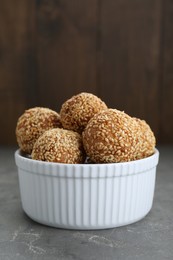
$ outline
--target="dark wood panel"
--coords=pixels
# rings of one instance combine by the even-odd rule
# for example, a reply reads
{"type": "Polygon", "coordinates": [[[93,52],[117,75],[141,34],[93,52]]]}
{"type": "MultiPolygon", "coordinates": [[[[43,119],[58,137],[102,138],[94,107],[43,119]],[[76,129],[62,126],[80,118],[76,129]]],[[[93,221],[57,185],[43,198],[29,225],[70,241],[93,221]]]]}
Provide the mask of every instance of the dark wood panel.
{"type": "Polygon", "coordinates": [[[8,144],[15,143],[15,137],[14,133],[17,119],[27,106],[32,103],[32,95],[31,95],[34,84],[30,76],[31,68],[34,62],[28,62],[33,54],[33,48],[31,48],[31,40],[31,35],[34,28],[30,28],[32,23],[32,10],[34,1],[28,0],[18,0],[9,2],[7,1],[1,1],[0,8],[0,120],[1,124],[0,139],[0,144],[8,144]]]}
{"type": "Polygon", "coordinates": [[[23,43],[26,35],[25,33],[26,21],[25,11],[26,5],[26,0],[24,5],[21,1],[17,1],[19,6],[13,1],[10,6],[6,1],[2,1],[0,9],[0,76],[1,82],[0,87],[1,91],[7,91],[5,90],[10,89],[13,91],[17,89],[22,86],[21,82],[22,80],[21,73],[21,52],[24,47],[23,43]]]}
{"type": "Polygon", "coordinates": [[[173,142],[173,111],[172,107],[173,99],[173,36],[172,32],[173,16],[173,4],[171,0],[129,0],[80,0],[69,1],[65,0],[18,0],[9,2],[2,0],[0,6],[0,120],[1,124],[0,135],[0,144],[11,144],[16,142],[14,133],[17,119],[25,109],[36,105],[45,106],[58,110],[65,99],[78,92],[87,91],[99,95],[111,107],[115,107],[135,116],[145,119],[149,123],[156,134],[159,142],[173,142]]]}
{"type": "Polygon", "coordinates": [[[5,91],[7,92],[1,92],[0,99],[0,119],[1,125],[0,123],[1,128],[0,133],[0,144],[3,145],[9,145],[16,144],[16,140],[15,133],[16,123],[18,118],[23,112],[26,107],[25,98],[24,94],[20,91],[14,91],[16,92],[9,91],[5,91]]]}
{"type": "Polygon", "coordinates": [[[163,1],[163,5],[164,17],[162,27],[162,44],[163,44],[161,64],[160,70],[161,78],[160,92],[161,96],[160,101],[160,114],[161,120],[160,127],[159,138],[165,142],[169,143],[173,143],[173,1],[169,0],[165,0],[167,1],[163,1]]]}
{"type": "Polygon", "coordinates": [[[100,23],[101,33],[100,60],[100,93],[106,100],[110,107],[114,107],[123,110],[132,115],[145,119],[151,126],[156,134],[157,136],[159,125],[159,115],[158,111],[159,105],[158,99],[159,87],[159,65],[160,43],[160,32],[161,10],[161,1],[155,0],[138,1],[134,0],[130,1],[126,0],[123,1],[119,0],[103,0],[101,7],[101,14],[100,23]]]}
{"type": "Polygon", "coordinates": [[[96,81],[96,58],[97,24],[97,0],[80,0],[82,1],[74,0],[75,1],[63,0],[58,1],[50,0],[51,1],[40,0],[38,3],[38,43],[37,47],[38,55],[38,67],[39,89],[40,104],[59,110],[63,102],[74,94],[82,91],[86,91],[96,93],[97,82],[96,81]]]}

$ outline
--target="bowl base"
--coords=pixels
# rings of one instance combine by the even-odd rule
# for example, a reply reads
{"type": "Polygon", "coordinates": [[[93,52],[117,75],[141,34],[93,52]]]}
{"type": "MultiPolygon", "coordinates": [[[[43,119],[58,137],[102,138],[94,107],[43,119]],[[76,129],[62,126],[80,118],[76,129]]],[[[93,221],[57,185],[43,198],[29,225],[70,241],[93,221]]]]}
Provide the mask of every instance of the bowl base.
{"type": "Polygon", "coordinates": [[[72,230],[84,230],[82,231],[87,230],[85,231],[94,230],[98,230],[111,229],[119,227],[121,227],[125,226],[130,225],[139,221],[146,217],[149,213],[151,209],[151,207],[148,212],[144,215],[139,217],[139,218],[129,221],[122,223],[115,224],[111,225],[99,226],[73,226],[60,224],[48,222],[41,220],[31,216],[24,210],[24,212],[29,218],[38,223],[47,226],[61,229],[72,230]]]}

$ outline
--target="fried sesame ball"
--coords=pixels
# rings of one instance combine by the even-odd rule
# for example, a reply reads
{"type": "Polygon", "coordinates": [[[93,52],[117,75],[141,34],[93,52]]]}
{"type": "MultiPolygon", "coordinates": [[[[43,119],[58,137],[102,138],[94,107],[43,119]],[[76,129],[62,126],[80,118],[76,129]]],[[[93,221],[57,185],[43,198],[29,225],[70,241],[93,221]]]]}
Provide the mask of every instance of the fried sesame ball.
{"type": "MultiPolygon", "coordinates": [[[[129,116],[125,113],[114,109],[107,109],[97,114],[90,120],[83,133],[83,142],[86,153],[90,158],[93,161],[97,163],[108,163],[123,162],[130,161],[146,157],[149,154],[146,151],[149,145],[149,142],[152,147],[154,143],[150,139],[151,137],[147,134],[143,135],[146,126],[141,125],[138,121],[129,116]],[[147,137],[147,147],[144,141],[147,137]],[[139,153],[141,148],[144,149],[139,153]]],[[[149,153],[150,154],[152,148],[149,153]]]]}
{"type": "Polygon", "coordinates": [[[73,130],[80,133],[82,132],[91,118],[96,114],[104,109],[108,109],[106,105],[101,99],[94,95],[89,93],[81,93],[77,95],[76,95],[69,99],[63,104],[61,109],[60,111],[60,115],[62,124],[65,129],[73,130]]]}
{"type": "Polygon", "coordinates": [[[37,140],[34,145],[33,150],[31,155],[32,159],[45,161],[52,162],[65,163],[72,164],[83,163],[85,159],[85,154],[83,148],[82,139],[81,135],[74,131],[57,128],[56,129],[52,129],[47,131],[41,136],[37,140]]]}
{"type": "Polygon", "coordinates": [[[150,127],[146,122],[145,120],[141,120],[137,118],[133,118],[138,124],[139,125],[138,138],[139,139],[137,152],[136,155],[136,159],[141,159],[149,156],[153,154],[154,152],[155,147],[156,143],[156,139],[153,132],[152,131],[150,127]]]}
{"type": "Polygon", "coordinates": [[[61,127],[62,126],[60,120],[60,115],[51,109],[39,107],[36,107],[26,110],[20,117],[17,122],[16,131],[16,135],[18,144],[21,150],[29,154],[32,152],[33,146],[35,142],[38,138],[41,135],[47,130],[57,127],[61,127]]]}

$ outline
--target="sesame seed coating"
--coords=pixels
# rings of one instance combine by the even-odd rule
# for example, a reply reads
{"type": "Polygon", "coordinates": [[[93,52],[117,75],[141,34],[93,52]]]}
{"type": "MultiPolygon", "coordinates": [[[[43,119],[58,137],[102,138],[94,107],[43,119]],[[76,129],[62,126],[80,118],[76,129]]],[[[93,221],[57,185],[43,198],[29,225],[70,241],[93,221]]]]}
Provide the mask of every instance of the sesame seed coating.
{"type": "Polygon", "coordinates": [[[106,104],[99,98],[96,96],[92,94],[88,93],[81,93],[69,99],[63,104],[61,109],[60,111],[60,115],[62,124],[65,129],[73,130],[80,133],[82,132],[91,118],[97,113],[107,108],[106,104]]]}
{"type": "Polygon", "coordinates": [[[141,120],[137,118],[132,118],[137,122],[139,126],[139,130],[138,135],[139,140],[143,140],[141,141],[139,141],[139,145],[138,150],[136,157],[136,159],[139,159],[147,157],[153,154],[154,152],[155,147],[156,143],[156,139],[153,132],[152,131],[150,127],[146,122],[145,120],[141,120]]]}
{"type": "Polygon", "coordinates": [[[16,131],[16,135],[18,144],[21,150],[29,154],[32,152],[33,146],[38,137],[43,134],[46,130],[51,129],[57,127],[61,127],[60,116],[59,114],[52,110],[47,108],[37,107],[26,110],[21,116],[20,116],[17,122],[16,131]]]}
{"type": "Polygon", "coordinates": [[[147,126],[135,119],[129,116],[125,113],[114,109],[107,109],[97,114],[90,120],[83,133],[83,142],[86,153],[90,158],[93,161],[97,163],[106,163],[123,162],[130,161],[138,159],[143,158],[152,154],[154,150],[153,134],[149,133],[151,131],[147,126]],[[145,133],[146,129],[148,133],[145,133]]]}
{"type": "Polygon", "coordinates": [[[68,130],[57,128],[46,131],[43,135],[41,135],[35,143],[33,149],[31,156],[32,156],[32,159],[45,161],[52,162],[65,163],[72,164],[83,163],[85,159],[85,154],[83,148],[81,135],[76,132],[68,130]]]}

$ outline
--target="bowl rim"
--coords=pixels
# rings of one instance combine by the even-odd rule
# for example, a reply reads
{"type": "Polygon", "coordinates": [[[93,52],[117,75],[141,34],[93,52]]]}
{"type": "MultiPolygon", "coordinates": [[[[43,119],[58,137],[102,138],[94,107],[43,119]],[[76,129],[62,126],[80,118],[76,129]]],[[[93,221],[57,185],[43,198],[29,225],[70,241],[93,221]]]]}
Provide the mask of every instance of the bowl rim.
{"type": "Polygon", "coordinates": [[[136,163],[147,163],[151,160],[155,160],[158,161],[159,156],[159,152],[157,148],[155,148],[154,153],[150,156],[140,159],[126,162],[110,163],[95,163],[83,164],[70,164],[64,163],[50,162],[38,160],[35,160],[31,158],[28,158],[22,155],[21,153],[21,149],[17,149],[15,152],[15,157],[16,163],[17,165],[17,161],[22,160],[23,162],[30,163],[37,165],[37,164],[40,165],[45,166],[43,165],[52,166],[67,167],[76,167],[74,168],[81,167],[85,167],[83,168],[92,167],[97,167],[114,166],[118,165],[119,167],[123,166],[127,165],[126,166],[136,163]]]}

